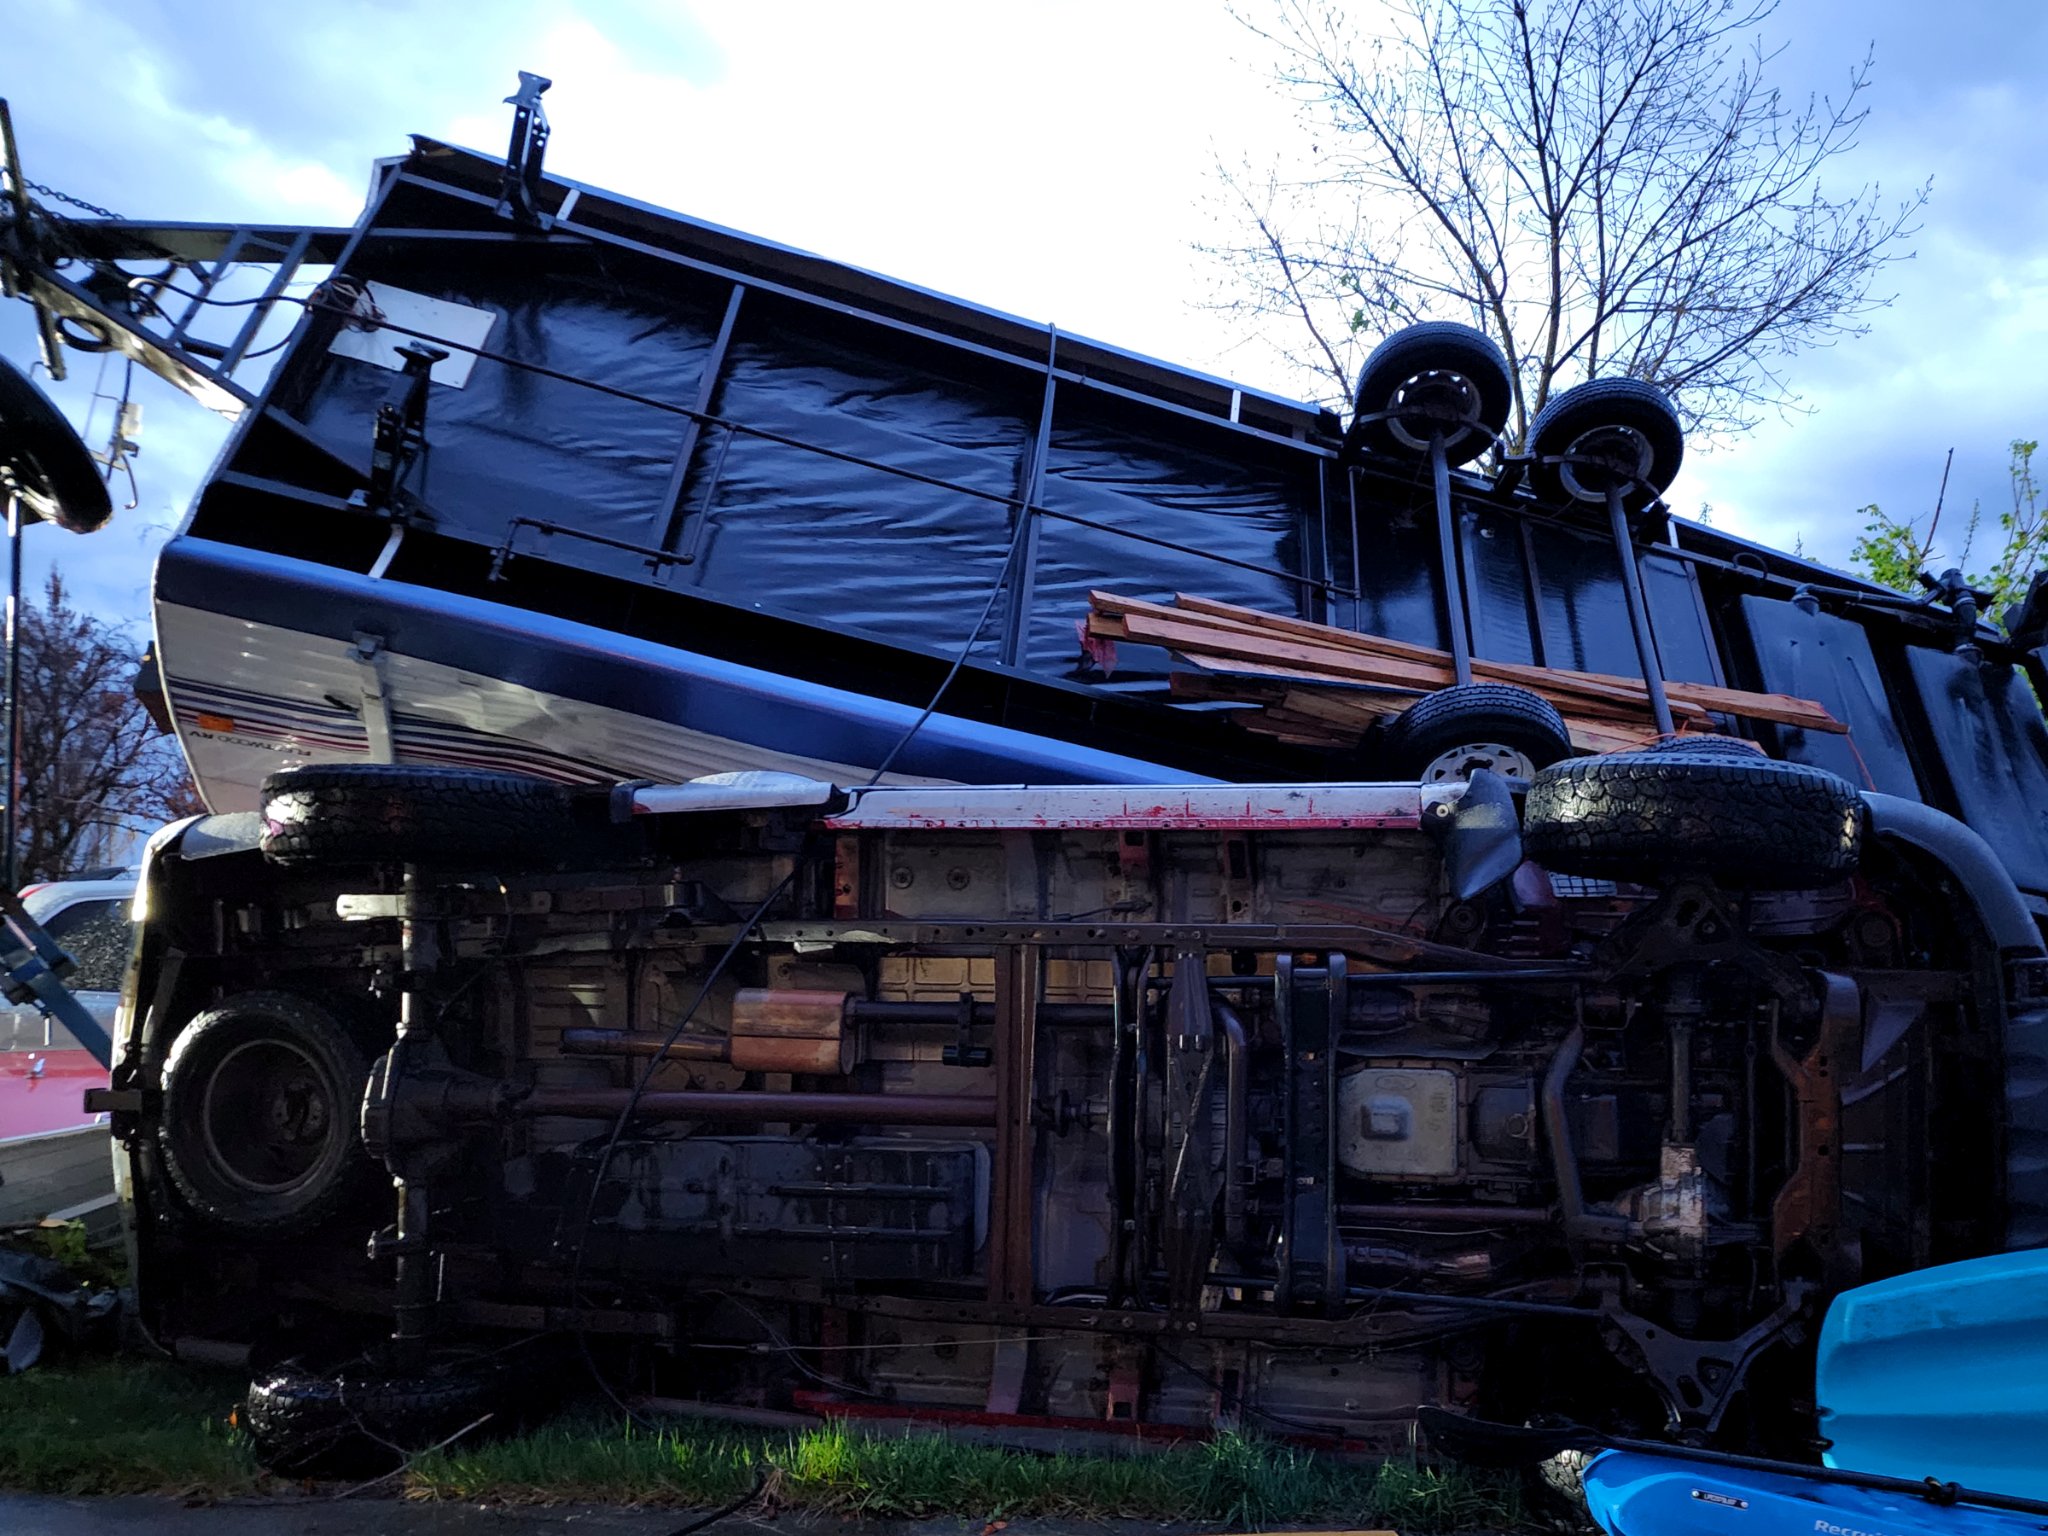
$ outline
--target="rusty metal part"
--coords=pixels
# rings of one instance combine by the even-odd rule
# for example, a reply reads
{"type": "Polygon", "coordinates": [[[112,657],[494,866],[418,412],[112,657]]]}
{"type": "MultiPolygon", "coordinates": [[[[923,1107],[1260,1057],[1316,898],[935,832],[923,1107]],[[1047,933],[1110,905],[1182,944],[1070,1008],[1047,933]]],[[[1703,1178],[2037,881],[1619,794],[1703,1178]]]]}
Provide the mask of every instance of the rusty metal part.
{"type": "Polygon", "coordinates": [[[1862,1008],[1861,991],[1850,977],[1821,972],[1822,991],[1818,1036],[1803,1060],[1792,1057],[1773,1028],[1770,1054],[1794,1095],[1793,1119],[1797,1129],[1798,1162],[1777,1193],[1772,1209],[1773,1252],[1780,1258],[1803,1239],[1834,1268],[1839,1257],[1834,1240],[1842,1215],[1839,1135],[1842,1106],[1838,1072],[1857,1063],[1862,1008]]]}
{"type": "MultiPolygon", "coordinates": [[[[961,1007],[953,1002],[879,1000],[853,1000],[848,1006],[849,1019],[864,1024],[954,1026],[961,1020],[961,1007]]],[[[1111,1027],[1115,1011],[1109,1003],[1040,1003],[1035,1013],[1039,1027],[1111,1027]]],[[[977,1025],[992,1025],[996,1017],[995,1003],[978,1001],[973,1003],[970,1022],[977,1025]]]]}
{"type": "MultiPolygon", "coordinates": [[[[764,944],[944,945],[962,943],[981,949],[994,945],[1168,946],[1195,944],[1214,950],[1245,948],[1347,954],[1395,969],[1431,962],[1462,977],[1477,970],[1488,979],[1572,979],[1582,975],[1580,968],[1525,963],[1362,924],[1190,923],[1047,921],[976,921],[869,919],[850,922],[778,920],[757,924],[753,932],[764,944]]],[[[738,930],[721,924],[674,931],[670,938],[695,944],[730,942],[738,930]]]]}
{"type": "Polygon", "coordinates": [[[849,995],[843,991],[764,988],[744,988],[735,993],[731,1014],[729,1060],[742,1071],[846,1075],[854,1066],[854,1039],[845,1027],[849,995]]]}
{"type": "Polygon", "coordinates": [[[1615,1202],[1629,1216],[1635,1235],[1650,1247],[1685,1268],[1698,1272],[1704,1268],[1708,1251],[1709,1225],[1706,1176],[1700,1166],[1695,1148],[1689,1144],[1666,1143],[1661,1150],[1658,1180],[1630,1191],[1615,1202]]]}
{"type": "Polygon", "coordinates": [[[1564,1089],[1582,1054],[1584,1046],[1584,1024],[1575,1024],[1565,1037],[1544,1076],[1541,1092],[1543,1128],[1557,1188],[1564,1232],[1570,1242],[1619,1242],[1628,1239],[1630,1222],[1620,1215],[1588,1211],[1564,1102],[1564,1089]]]}
{"type": "Polygon", "coordinates": [[[726,1061],[727,1041],[722,1037],[683,1035],[664,1046],[664,1037],[650,1032],[631,1032],[593,1028],[568,1028],[560,1033],[560,1047],[565,1056],[604,1056],[661,1057],[674,1060],[726,1061]]]}
{"type": "Polygon", "coordinates": [[[1346,1245],[1347,1261],[1353,1273],[1391,1270],[1404,1275],[1476,1284],[1491,1278],[1497,1266],[1496,1254],[1485,1248],[1463,1249],[1439,1253],[1426,1253],[1414,1248],[1383,1243],[1351,1243],[1346,1245]]]}
{"type": "Polygon", "coordinates": [[[551,1115],[615,1116],[631,1104],[637,1119],[725,1122],[781,1121],[807,1123],[986,1127],[995,1124],[995,1100],[983,1096],[687,1090],[646,1092],[634,1104],[629,1088],[599,1089],[539,1089],[520,1099],[512,1112],[524,1116],[551,1115]]]}
{"type": "Polygon", "coordinates": [[[1027,945],[1006,945],[996,951],[994,1065],[996,1074],[994,1174],[990,1215],[989,1300],[1023,1305],[1033,1299],[1033,1218],[1035,1183],[1034,1069],[1035,1027],[1040,981],[1039,952],[1027,945]]]}
{"type": "Polygon", "coordinates": [[[1524,1225],[1549,1226],[1557,1220],[1557,1212],[1552,1208],[1509,1207],[1463,1204],[1384,1203],[1380,1204],[1344,1204],[1337,1208],[1337,1218],[1342,1224],[1408,1223],[1486,1226],[1524,1225]]]}

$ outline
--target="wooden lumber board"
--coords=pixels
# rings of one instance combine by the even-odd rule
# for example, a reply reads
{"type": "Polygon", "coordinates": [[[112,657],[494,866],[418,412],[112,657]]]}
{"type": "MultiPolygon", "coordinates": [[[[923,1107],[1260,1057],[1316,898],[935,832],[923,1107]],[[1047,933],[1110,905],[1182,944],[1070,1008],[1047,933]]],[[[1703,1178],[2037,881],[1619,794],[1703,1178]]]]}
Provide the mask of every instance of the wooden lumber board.
{"type": "MultiPolygon", "coordinates": [[[[1234,670],[1250,666],[1307,681],[1323,676],[1368,683],[1393,683],[1427,692],[1452,685],[1455,674],[1450,666],[1414,663],[1306,643],[1273,635],[1242,632],[1196,622],[1186,623],[1129,613],[1119,618],[1119,631],[1134,640],[1161,645],[1181,654],[1221,658],[1234,670]]],[[[1592,690],[1574,686],[1559,687],[1535,669],[1521,669],[1533,675],[1526,685],[1554,700],[1566,714],[1592,690]]],[[[1602,689],[1595,695],[1596,701],[1642,711],[1646,697],[1638,685],[1633,699],[1620,689],[1602,689]]],[[[1702,706],[1673,700],[1673,715],[1703,721],[1708,711],[1702,706]]],[[[1485,675],[1480,665],[1475,665],[1475,676],[1485,675]]]]}
{"type": "MultiPolygon", "coordinates": [[[[1407,701],[1340,685],[1293,686],[1278,677],[1262,685],[1258,678],[1242,674],[1222,676],[1180,671],[1171,678],[1172,696],[1192,701],[1241,703],[1245,710],[1230,717],[1247,729],[1292,739],[1315,726],[1326,734],[1316,744],[1342,747],[1354,743],[1375,719],[1398,712],[1407,701]]],[[[1644,718],[1602,718],[1576,712],[1565,715],[1572,742],[1581,751],[1602,752],[1640,747],[1657,738],[1655,728],[1644,718]]]]}
{"type": "MultiPolygon", "coordinates": [[[[1696,705],[1706,710],[1834,733],[1845,733],[1847,728],[1817,702],[1787,695],[1726,688],[1709,684],[1666,680],[1665,687],[1669,700],[1696,705]]],[[[1427,647],[1337,629],[1185,594],[1177,594],[1175,608],[1161,612],[1191,612],[1256,628],[1277,628],[1291,634],[1315,636],[1325,643],[1417,660],[1429,657],[1447,660],[1446,654],[1427,647]]],[[[1603,692],[1619,688],[1635,701],[1647,705],[1647,690],[1639,680],[1615,675],[1474,659],[1474,672],[1535,688],[1565,686],[1603,692]]]]}
{"type": "MultiPolygon", "coordinates": [[[[1112,615],[1090,616],[1088,632],[1111,638],[1131,638],[1180,650],[1181,644],[1158,636],[1170,632],[1189,644],[1200,644],[1198,630],[1214,634],[1209,650],[1247,660],[1270,656],[1287,646],[1297,666],[1315,666],[1357,680],[1385,679],[1426,691],[1451,686],[1456,676],[1448,654],[1394,642],[1384,650],[1374,637],[1350,636],[1351,643],[1332,641],[1329,637],[1349,634],[1295,621],[1277,630],[1237,621],[1221,621],[1146,603],[1112,615]]],[[[1641,682],[1596,674],[1558,672],[1515,664],[1474,660],[1474,677],[1518,684],[1554,697],[1562,694],[1595,699],[1638,711],[1647,710],[1647,693],[1641,682]]]]}
{"type": "MultiPolygon", "coordinates": [[[[1182,594],[1174,607],[1099,592],[1091,593],[1090,632],[1144,640],[1177,650],[1202,643],[1195,632],[1205,628],[1218,635],[1204,649],[1252,663],[1268,658],[1292,671],[1316,667],[1353,680],[1385,679],[1416,687],[1448,687],[1454,675],[1447,654],[1434,649],[1338,629],[1182,594]]],[[[1707,713],[1725,713],[1833,733],[1847,730],[1822,706],[1810,700],[1695,683],[1667,682],[1666,692],[1676,714],[1700,722],[1707,713]]],[[[1640,679],[1474,659],[1474,676],[1532,688],[1568,708],[1579,703],[1617,705],[1633,716],[1647,709],[1648,693],[1640,679]]]]}

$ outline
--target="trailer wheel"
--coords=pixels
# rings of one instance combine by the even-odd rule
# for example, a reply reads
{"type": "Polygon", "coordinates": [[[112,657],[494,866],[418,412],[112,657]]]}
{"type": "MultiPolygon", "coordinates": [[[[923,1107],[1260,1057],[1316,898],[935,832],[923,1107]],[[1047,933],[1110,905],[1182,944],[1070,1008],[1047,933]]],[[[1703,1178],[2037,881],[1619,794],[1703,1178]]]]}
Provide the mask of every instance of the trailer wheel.
{"type": "Polygon", "coordinates": [[[510,1375],[461,1361],[429,1366],[410,1373],[383,1375],[356,1365],[324,1373],[292,1360],[251,1381],[241,1416],[258,1460],[269,1470],[289,1475],[354,1475],[386,1469],[488,1417],[480,1432],[503,1422],[512,1393],[510,1375]]]}
{"type": "Polygon", "coordinates": [[[1528,784],[1538,771],[1571,755],[1569,731],[1559,711],[1535,692],[1509,684],[1473,683],[1429,693],[1387,724],[1383,741],[1385,760],[1395,776],[1428,784],[1460,781],[1481,766],[1519,783],[1528,784]]]}
{"type": "Polygon", "coordinates": [[[1375,454],[1411,459],[1426,456],[1433,432],[1443,433],[1447,460],[1453,467],[1470,461],[1491,446],[1505,426],[1512,406],[1512,375],[1497,344],[1471,326],[1448,322],[1427,322],[1406,327],[1381,341],[1363,365],[1354,398],[1356,416],[1380,418],[1356,422],[1354,440],[1375,454]]]}
{"type": "Polygon", "coordinates": [[[290,865],[391,862],[528,867],[553,863],[568,845],[572,824],[567,793],[560,785],[526,776],[430,766],[348,763],[305,766],[271,774],[264,780],[262,853],[273,862],[290,865]]]}
{"type": "Polygon", "coordinates": [[[214,1226],[246,1235],[276,1236],[310,1229],[334,1214],[355,1195],[372,1167],[361,1143],[358,1121],[369,1069],[363,1053],[348,1030],[330,1013],[305,999],[276,991],[238,995],[196,1017],[175,1037],[165,1058],[159,1142],[168,1176],[190,1210],[214,1226]]]}
{"type": "Polygon", "coordinates": [[[1720,751],[1695,755],[1669,751],[1606,754],[1559,764],[1538,774],[1525,803],[1524,844],[1529,856],[1553,872],[1661,885],[1676,876],[1701,875],[1733,889],[1797,889],[1829,884],[1855,871],[1862,846],[1862,799],[1852,785],[1832,774],[1809,766],[1720,751]]]}
{"type": "Polygon", "coordinates": [[[1551,502],[1572,501],[1604,505],[1609,485],[1620,482],[1624,507],[1633,512],[1647,506],[1673,481],[1682,462],[1684,442],[1681,423],[1667,395],[1653,386],[1628,378],[1591,380],[1560,393],[1543,407],[1529,429],[1529,447],[1536,460],[1531,472],[1538,492],[1551,502]]]}

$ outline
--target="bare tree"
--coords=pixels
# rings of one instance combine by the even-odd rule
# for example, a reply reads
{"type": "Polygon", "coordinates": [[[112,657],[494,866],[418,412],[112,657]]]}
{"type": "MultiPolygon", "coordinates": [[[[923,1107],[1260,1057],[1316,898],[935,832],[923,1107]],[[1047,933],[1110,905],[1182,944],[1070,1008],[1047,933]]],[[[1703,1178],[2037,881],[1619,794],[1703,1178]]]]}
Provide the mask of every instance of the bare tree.
{"type": "Polygon", "coordinates": [[[1421,318],[1474,323],[1502,345],[1517,381],[1513,432],[1518,439],[1554,390],[1585,376],[1626,374],[1671,392],[1690,428],[1724,432],[1753,425],[1762,410],[1794,405],[1784,366],[1798,350],[1862,332],[1858,318],[1889,301],[1871,290],[1927,200],[1929,185],[1888,206],[1872,183],[1841,199],[1824,194],[1821,173],[1853,144],[1867,111],[1871,57],[1850,68],[1842,95],[1790,107],[1764,79],[1778,52],[1749,36],[1776,8],[1776,0],[1389,0],[1386,31],[1360,31],[1340,0],[1277,0],[1239,19],[1274,49],[1276,79],[1299,99],[1315,152],[1304,175],[1222,170],[1243,234],[1210,250],[1229,266],[1227,307],[1248,321],[1283,320],[1282,352],[1316,379],[1321,399],[1344,400],[1363,352],[1384,333],[1421,318]]]}
{"type": "Polygon", "coordinates": [[[70,606],[60,575],[52,570],[41,604],[24,603],[21,619],[22,750],[20,763],[19,874],[24,882],[55,878],[109,862],[135,839],[168,819],[202,809],[174,738],[161,734],[133,690],[138,648],[120,628],[70,606]]]}

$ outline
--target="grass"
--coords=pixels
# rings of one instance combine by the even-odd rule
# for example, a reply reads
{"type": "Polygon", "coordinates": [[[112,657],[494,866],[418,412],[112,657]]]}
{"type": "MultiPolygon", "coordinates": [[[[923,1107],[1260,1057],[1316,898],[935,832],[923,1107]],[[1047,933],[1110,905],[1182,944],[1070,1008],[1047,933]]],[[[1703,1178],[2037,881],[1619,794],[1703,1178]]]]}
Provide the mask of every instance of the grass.
{"type": "Polygon", "coordinates": [[[1518,1484],[1451,1469],[1341,1461],[1242,1434],[1135,1455],[1030,1455],[923,1435],[874,1439],[839,1425],[781,1435],[743,1434],[695,1424],[658,1433],[586,1423],[562,1422],[519,1438],[424,1457],[411,1471],[408,1491],[416,1497],[540,1501],[589,1498],[678,1505],[712,1505],[738,1497],[761,1476],[768,1498],[779,1507],[874,1517],[968,1516],[991,1519],[1028,1516],[1265,1524],[1340,1514],[1350,1525],[1366,1519],[1416,1533],[1506,1528],[1520,1521],[1518,1484]]]}
{"type": "Polygon", "coordinates": [[[151,1361],[100,1360],[58,1367],[39,1366],[20,1375],[0,1378],[0,1487],[58,1495],[149,1493],[215,1498],[255,1492],[265,1479],[228,1417],[242,1385],[241,1381],[151,1361]]]}
{"type": "MultiPolygon", "coordinates": [[[[409,1498],[544,1503],[585,1501],[687,1507],[723,1504],[761,1483],[770,1507],[880,1517],[956,1516],[991,1519],[1027,1516],[1271,1524],[1336,1516],[1349,1526],[1380,1523],[1413,1534],[1509,1529],[1521,1522],[1518,1485],[1508,1478],[1394,1462],[1378,1466],[1331,1459],[1262,1439],[1234,1434],[1145,1454],[1041,1456],[954,1442],[935,1435],[875,1439],[838,1425],[778,1434],[691,1422],[653,1434],[612,1418],[571,1414],[518,1437],[436,1452],[420,1459],[391,1487],[409,1498]]],[[[262,1473],[229,1417],[241,1382],[149,1362],[121,1361],[43,1368],[0,1381],[0,1487],[57,1494],[155,1493],[216,1498],[284,1489],[262,1473]]]]}

